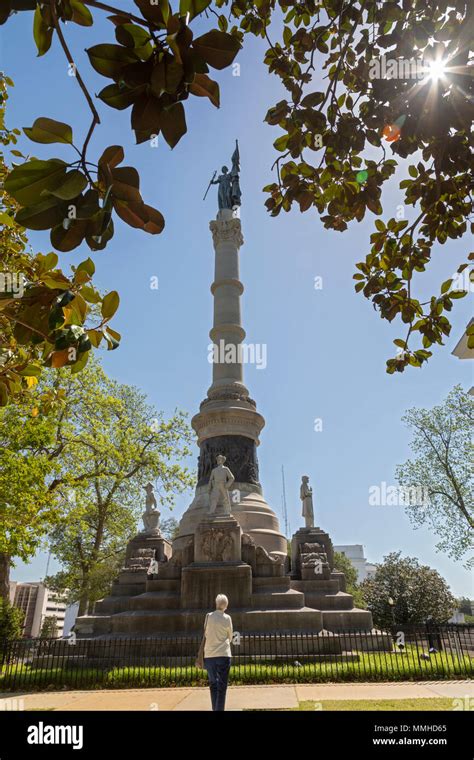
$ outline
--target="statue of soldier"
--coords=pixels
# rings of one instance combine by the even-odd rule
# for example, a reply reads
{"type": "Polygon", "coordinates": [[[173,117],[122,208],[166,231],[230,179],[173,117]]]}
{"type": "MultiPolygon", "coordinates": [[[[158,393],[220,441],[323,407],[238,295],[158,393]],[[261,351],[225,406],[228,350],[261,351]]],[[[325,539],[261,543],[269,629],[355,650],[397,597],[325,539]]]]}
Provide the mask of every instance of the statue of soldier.
{"type": "Polygon", "coordinates": [[[215,512],[217,505],[222,506],[225,514],[230,514],[231,507],[229,491],[233,484],[235,479],[229,468],[225,466],[226,457],[220,454],[216,457],[217,466],[212,470],[209,481],[210,505],[209,513],[212,514],[215,512]]]}
{"type": "Polygon", "coordinates": [[[302,515],[305,519],[305,528],[314,528],[314,514],[312,490],[309,484],[309,477],[305,475],[302,477],[302,481],[300,489],[300,498],[302,502],[302,515]]]}

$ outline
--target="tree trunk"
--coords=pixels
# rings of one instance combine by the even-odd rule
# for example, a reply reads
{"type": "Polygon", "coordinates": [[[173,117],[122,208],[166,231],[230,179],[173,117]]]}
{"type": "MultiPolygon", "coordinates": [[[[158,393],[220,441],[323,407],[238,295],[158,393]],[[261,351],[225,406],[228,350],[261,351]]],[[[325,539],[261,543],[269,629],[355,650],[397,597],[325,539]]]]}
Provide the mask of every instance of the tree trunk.
{"type": "Polygon", "coordinates": [[[9,595],[10,591],[9,587],[10,577],[10,573],[11,559],[9,555],[0,552],[0,598],[4,599],[9,600],[9,595]]]}
{"type": "Polygon", "coordinates": [[[87,615],[89,606],[88,589],[87,585],[81,589],[81,594],[79,600],[79,606],[77,616],[80,617],[80,616],[87,615]]]}

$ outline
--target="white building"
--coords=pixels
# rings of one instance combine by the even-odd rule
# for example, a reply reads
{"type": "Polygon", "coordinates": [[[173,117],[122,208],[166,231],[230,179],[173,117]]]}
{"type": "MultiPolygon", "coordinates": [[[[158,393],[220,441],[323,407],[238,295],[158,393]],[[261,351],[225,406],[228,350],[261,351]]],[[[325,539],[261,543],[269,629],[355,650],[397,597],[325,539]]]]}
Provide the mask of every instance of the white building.
{"type": "MultiPolygon", "coordinates": [[[[453,355],[462,360],[467,359],[474,359],[474,349],[468,347],[468,330],[473,328],[474,322],[474,318],[472,318],[468,324],[464,333],[452,352],[452,356],[453,355]]],[[[471,386],[469,393],[474,396],[474,386],[471,386]]]]}
{"type": "Polygon", "coordinates": [[[363,545],[338,545],[333,547],[335,551],[345,555],[357,572],[357,579],[359,583],[369,577],[373,577],[376,570],[375,564],[368,562],[364,555],[364,549],[363,545]]]}
{"type": "Polygon", "coordinates": [[[24,638],[34,638],[39,637],[44,620],[48,617],[55,617],[57,626],[57,636],[62,638],[64,626],[67,604],[40,582],[23,583],[12,581],[10,585],[10,598],[13,604],[24,612],[25,616],[23,634],[24,638]]]}

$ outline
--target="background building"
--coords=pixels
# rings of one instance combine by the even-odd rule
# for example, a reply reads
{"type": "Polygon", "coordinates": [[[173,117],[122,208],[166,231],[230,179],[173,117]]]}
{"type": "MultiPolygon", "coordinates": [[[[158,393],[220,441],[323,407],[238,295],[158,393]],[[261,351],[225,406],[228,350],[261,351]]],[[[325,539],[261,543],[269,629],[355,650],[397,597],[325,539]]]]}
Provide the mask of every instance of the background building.
{"type": "Polygon", "coordinates": [[[45,617],[55,617],[57,622],[57,636],[62,638],[63,634],[67,604],[40,582],[21,583],[13,581],[10,584],[10,598],[13,604],[24,612],[25,616],[23,635],[26,639],[39,637],[45,617]]]}
{"type": "Polygon", "coordinates": [[[334,551],[344,554],[351,563],[357,572],[357,576],[358,582],[361,582],[368,577],[373,577],[376,570],[376,565],[367,561],[364,555],[364,549],[363,545],[334,545],[334,551]]]}

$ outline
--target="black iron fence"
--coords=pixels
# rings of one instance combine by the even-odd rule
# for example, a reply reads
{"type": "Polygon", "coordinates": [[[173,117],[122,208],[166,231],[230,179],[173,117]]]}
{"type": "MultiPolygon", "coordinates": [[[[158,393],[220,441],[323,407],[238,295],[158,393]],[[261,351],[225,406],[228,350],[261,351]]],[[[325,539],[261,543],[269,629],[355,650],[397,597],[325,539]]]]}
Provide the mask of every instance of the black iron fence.
{"type": "MultiPolygon", "coordinates": [[[[472,677],[474,660],[474,625],[448,625],[410,628],[402,627],[398,630],[365,632],[349,631],[311,633],[235,634],[232,649],[233,655],[230,684],[313,683],[329,681],[380,680],[411,680],[472,677]]],[[[144,687],[165,687],[206,685],[207,673],[194,665],[201,637],[189,635],[174,635],[143,638],[85,639],[26,639],[0,643],[0,691],[39,690],[62,688],[77,689],[144,687]]]]}

